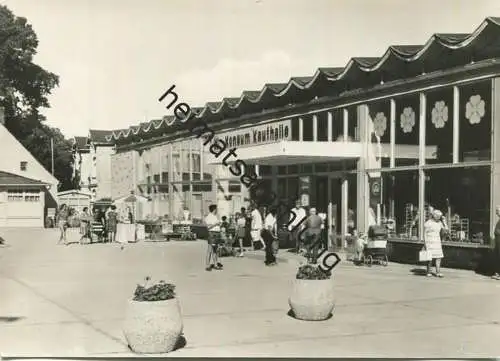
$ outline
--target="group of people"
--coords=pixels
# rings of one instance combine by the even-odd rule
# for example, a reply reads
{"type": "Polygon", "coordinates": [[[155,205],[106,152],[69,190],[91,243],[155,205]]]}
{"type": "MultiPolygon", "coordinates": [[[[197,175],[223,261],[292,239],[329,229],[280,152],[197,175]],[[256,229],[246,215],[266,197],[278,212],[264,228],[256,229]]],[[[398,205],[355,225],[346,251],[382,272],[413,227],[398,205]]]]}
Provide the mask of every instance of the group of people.
{"type": "Polygon", "coordinates": [[[235,224],[235,230],[234,235],[229,232],[230,225],[226,216],[219,218],[217,214],[217,205],[209,205],[209,213],[205,218],[205,224],[209,232],[206,262],[206,271],[217,270],[224,268],[219,259],[222,244],[231,247],[236,243],[239,248],[239,256],[243,258],[244,252],[244,242],[249,229],[253,250],[264,249],[266,253],[265,264],[268,266],[276,265],[276,254],[278,249],[276,211],[271,209],[267,210],[264,208],[259,209],[256,205],[252,204],[249,209],[241,208],[240,212],[236,213],[234,218],[235,224]]]}
{"type": "MultiPolygon", "coordinates": [[[[252,250],[265,250],[265,266],[272,266],[277,264],[276,256],[279,248],[277,210],[272,208],[260,207],[252,203],[248,209],[242,208],[234,217],[235,230],[233,235],[229,231],[229,223],[225,215],[219,220],[216,205],[209,205],[209,213],[204,220],[209,232],[208,242],[209,244],[206,261],[206,271],[224,268],[219,260],[221,247],[223,244],[230,247],[237,245],[240,257],[244,256],[244,243],[248,234],[251,241],[252,250]]],[[[309,215],[297,200],[295,208],[291,210],[288,230],[296,246],[297,252],[302,251],[310,258],[312,262],[316,262],[319,249],[325,242],[323,232],[325,227],[324,223],[326,216],[317,214],[316,208],[309,208],[309,215]]]]}
{"type": "MultiPolygon", "coordinates": [[[[116,205],[111,205],[104,209],[96,207],[91,212],[88,207],[84,207],[81,214],[77,215],[66,204],[62,204],[58,210],[57,219],[57,224],[60,231],[60,236],[58,244],[68,245],[67,236],[67,230],[71,225],[72,219],[78,217],[80,224],[80,231],[81,237],[78,243],[83,244],[86,239],[92,244],[92,232],[94,228],[99,230],[98,238],[103,241],[115,242],[116,240],[117,225],[119,221],[119,216],[116,205]]],[[[128,207],[127,212],[127,221],[133,224],[133,216],[131,211],[128,207]]]]}

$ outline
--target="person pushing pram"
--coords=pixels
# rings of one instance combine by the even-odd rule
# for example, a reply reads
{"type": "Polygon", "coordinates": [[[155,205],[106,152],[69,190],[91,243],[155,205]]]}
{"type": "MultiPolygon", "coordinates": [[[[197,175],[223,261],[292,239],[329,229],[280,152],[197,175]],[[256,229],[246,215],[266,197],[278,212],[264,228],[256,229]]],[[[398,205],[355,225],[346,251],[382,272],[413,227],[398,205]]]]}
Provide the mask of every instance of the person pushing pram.
{"type": "Polygon", "coordinates": [[[206,271],[212,271],[212,269],[221,270],[224,266],[219,262],[218,253],[218,246],[222,243],[221,227],[221,223],[217,217],[217,205],[209,205],[209,214],[205,218],[205,224],[209,232],[208,239],[208,245],[206,259],[206,271]]]}

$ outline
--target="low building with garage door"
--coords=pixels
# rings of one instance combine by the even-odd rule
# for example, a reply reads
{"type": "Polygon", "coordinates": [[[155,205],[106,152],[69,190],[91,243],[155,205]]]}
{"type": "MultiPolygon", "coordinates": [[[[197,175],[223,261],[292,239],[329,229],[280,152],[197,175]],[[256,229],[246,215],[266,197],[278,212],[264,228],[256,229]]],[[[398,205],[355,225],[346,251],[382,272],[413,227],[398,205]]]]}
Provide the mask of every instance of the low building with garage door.
{"type": "Polygon", "coordinates": [[[57,189],[59,181],[41,164],[37,160],[6,128],[0,121],[0,154],[4,155],[0,159],[0,227],[44,227],[45,219],[50,209],[55,210],[58,204],[57,199],[57,189]]]}
{"type": "Polygon", "coordinates": [[[45,202],[45,192],[49,184],[43,182],[2,171],[0,171],[0,227],[44,227],[45,202]]]}

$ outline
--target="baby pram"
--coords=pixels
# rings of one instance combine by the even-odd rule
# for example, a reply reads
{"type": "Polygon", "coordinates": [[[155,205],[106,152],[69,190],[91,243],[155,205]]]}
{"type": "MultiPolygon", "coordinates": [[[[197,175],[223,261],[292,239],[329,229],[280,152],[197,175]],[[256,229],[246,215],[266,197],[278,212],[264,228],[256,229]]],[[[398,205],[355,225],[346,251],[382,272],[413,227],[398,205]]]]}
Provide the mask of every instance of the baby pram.
{"type": "Polygon", "coordinates": [[[101,222],[97,221],[92,221],[90,225],[90,234],[89,236],[91,243],[95,241],[100,242],[104,242],[106,239],[106,234],[104,225],[101,222]]]}
{"type": "Polygon", "coordinates": [[[225,232],[221,232],[220,237],[218,248],[218,253],[220,257],[225,257],[236,256],[236,251],[234,247],[233,248],[234,241],[235,243],[236,235],[234,229],[230,228],[225,232]]]}
{"type": "Polygon", "coordinates": [[[363,263],[368,266],[371,266],[375,262],[384,266],[388,266],[387,246],[388,232],[385,226],[370,226],[368,233],[368,240],[363,250],[363,263]]]}

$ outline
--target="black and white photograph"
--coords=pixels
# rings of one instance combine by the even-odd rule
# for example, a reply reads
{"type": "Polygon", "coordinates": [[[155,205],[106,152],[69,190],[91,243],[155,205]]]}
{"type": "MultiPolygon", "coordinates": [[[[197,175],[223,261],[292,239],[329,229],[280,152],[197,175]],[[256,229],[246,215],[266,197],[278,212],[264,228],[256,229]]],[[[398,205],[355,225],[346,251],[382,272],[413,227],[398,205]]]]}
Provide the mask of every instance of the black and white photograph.
{"type": "Polygon", "coordinates": [[[500,1],[489,0],[0,0],[0,359],[94,359],[172,357],[487,358],[500,357],[500,39],[500,1]]]}

